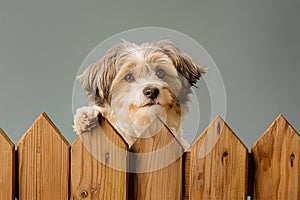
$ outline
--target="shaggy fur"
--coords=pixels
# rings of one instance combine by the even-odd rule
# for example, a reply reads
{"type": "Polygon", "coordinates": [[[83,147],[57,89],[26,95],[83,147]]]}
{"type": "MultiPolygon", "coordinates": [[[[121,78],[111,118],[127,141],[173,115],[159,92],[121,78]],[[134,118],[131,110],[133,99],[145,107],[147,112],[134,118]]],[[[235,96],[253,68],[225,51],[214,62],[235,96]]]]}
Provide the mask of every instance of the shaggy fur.
{"type": "MultiPolygon", "coordinates": [[[[114,46],[98,61],[87,68],[78,78],[89,100],[89,106],[77,109],[76,115],[74,117],[74,130],[79,134],[90,130],[97,125],[99,117],[103,116],[109,120],[125,139],[129,145],[133,144],[136,138],[144,136],[146,131],[158,120],[164,123],[181,142],[187,144],[182,137],[180,128],[183,116],[187,111],[187,104],[189,100],[189,95],[192,91],[191,88],[206,70],[187,55],[179,51],[178,49],[172,42],[163,40],[156,42],[145,42],[139,46],[128,41],[124,41],[114,46]]],[[[156,123],[157,130],[159,132],[159,127],[156,123]]]]}

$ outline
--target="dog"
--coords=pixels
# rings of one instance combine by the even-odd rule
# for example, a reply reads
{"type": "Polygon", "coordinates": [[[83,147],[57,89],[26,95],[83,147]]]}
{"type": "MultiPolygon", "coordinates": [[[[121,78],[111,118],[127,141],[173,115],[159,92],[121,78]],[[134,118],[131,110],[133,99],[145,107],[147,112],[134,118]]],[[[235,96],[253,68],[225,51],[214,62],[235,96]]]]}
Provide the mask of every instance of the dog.
{"type": "Polygon", "coordinates": [[[80,134],[91,130],[98,125],[101,117],[106,118],[121,135],[130,146],[134,143],[137,138],[145,136],[145,132],[156,132],[160,130],[158,123],[165,125],[173,134],[183,146],[187,147],[188,145],[182,135],[181,126],[184,115],[188,112],[189,95],[193,92],[191,88],[207,70],[188,55],[180,51],[171,41],[165,40],[154,42],[147,42],[137,45],[131,42],[123,40],[123,41],[115,45],[99,60],[95,63],[91,64],[82,74],[77,77],[89,100],[89,106],[78,108],[74,117],[74,131],[80,134]]]}

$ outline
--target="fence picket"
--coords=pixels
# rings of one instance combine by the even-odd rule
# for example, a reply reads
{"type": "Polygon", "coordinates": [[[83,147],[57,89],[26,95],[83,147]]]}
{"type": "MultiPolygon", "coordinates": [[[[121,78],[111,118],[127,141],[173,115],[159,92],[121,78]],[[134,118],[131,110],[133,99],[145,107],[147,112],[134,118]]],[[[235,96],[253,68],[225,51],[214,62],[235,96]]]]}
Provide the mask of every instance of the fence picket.
{"type": "Polygon", "coordinates": [[[69,145],[68,143],[46,114],[42,113],[27,131],[20,140],[18,144],[19,174],[19,199],[28,199],[32,200],[39,199],[59,199],[61,200],[68,199],[68,189],[69,167],[69,145]]]}
{"type": "Polygon", "coordinates": [[[255,177],[254,198],[257,199],[292,199],[299,200],[300,198],[300,137],[297,133],[281,114],[279,115],[271,125],[253,146],[252,149],[256,167],[255,177]]]}
{"type": "Polygon", "coordinates": [[[300,199],[300,136],[282,115],[279,115],[252,147],[252,152],[248,153],[247,148],[224,121],[218,115],[195,141],[191,146],[189,151],[182,154],[183,150],[179,142],[165,125],[160,121],[148,130],[129,147],[127,143],[106,119],[102,118],[99,126],[79,136],[70,147],[68,143],[46,114],[42,113],[25,133],[18,143],[17,155],[14,145],[0,128],[0,200],[13,199],[16,192],[18,199],[55,199],[68,200],[71,196],[72,200],[113,199],[123,200],[130,199],[134,200],[167,199],[245,199],[247,195],[251,195],[253,199],[300,199]]]}
{"type": "Polygon", "coordinates": [[[87,132],[81,135],[74,141],[71,147],[71,195],[73,200],[86,199],[84,200],[95,199],[111,199],[126,200],[128,195],[128,186],[127,182],[128,178],[127,172],[127,160],[128,146],[126,143],[110,124],[106,119],[102,119],[101,124],[90,132],[87,132]]]}
{"type": "Polygon", "coordinates": [[[1,128],[0,129],[0,161],[1,165],[0,176],[0,199],[13,199],[15,186],[14,184],[14,180],[15,154],[15,147],[14,145],[1,128]]]}
{"type": "Polygon", "coordinates": [[[190,199],[246,199],[247,175],[247,161],[248,151],[246,147],[238,138],[224,121],[218,116],[204,131],[199,137],[191,146],[191,157],[190,192],[190,199]]]}
{"type": "Polygon", "coordinates": [[[130,158],[130,167],[134,168],[135,173],[132,173],[130,177],[131,181],[130,195],[129,199],[135,200],[146,199],[144,200],[153,199],[174,199],[172,200],[182,199],[182,156],[183,150],[181,146],[170,131],[162,124],[159,125],[163,128],[156,133],[152,131],[151,136],[147,137],[144,136],[137,139],[130,150],[136,154],[130,158]]]}

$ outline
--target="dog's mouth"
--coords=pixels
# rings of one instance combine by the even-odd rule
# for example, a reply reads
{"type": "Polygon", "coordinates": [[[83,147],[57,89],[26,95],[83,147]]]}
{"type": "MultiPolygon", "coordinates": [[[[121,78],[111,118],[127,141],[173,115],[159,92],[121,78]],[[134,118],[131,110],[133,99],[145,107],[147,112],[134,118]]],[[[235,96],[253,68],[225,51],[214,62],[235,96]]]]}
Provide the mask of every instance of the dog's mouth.
{"type": "Polygon", "coordinates": [[[150,107],[156,105],[161,105],[159,102],[151,101],[147,103],[140,107],[150,107]]]}

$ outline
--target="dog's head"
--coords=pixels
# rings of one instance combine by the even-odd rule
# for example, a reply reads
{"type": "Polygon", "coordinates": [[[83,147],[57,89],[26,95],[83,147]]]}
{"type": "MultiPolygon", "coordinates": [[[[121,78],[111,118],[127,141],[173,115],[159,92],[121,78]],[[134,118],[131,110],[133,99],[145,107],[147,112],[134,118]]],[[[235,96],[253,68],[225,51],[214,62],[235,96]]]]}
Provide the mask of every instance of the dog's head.
{"type": "Polygon", "coordinates": [[[179,51],[177,47],[172,42],[163,40],[156,42],[147,42],[139,45],[125,41],[112,47],[101,59],[87,68],[78,78],[89,99],[90,103],[103,107],[109,108],[109,118],[113,118],[113,121],[118,120],[128,124],[128,119],[136,126],[146,126],[151,123],[153,118],[158,117],[164,121],[168,121],[175,124],[181,124],[181,118],[183,110],[189,99],[188,95],[192,92],[191,88],[206,70],[198,64],[189,56],[179,51]]]}

